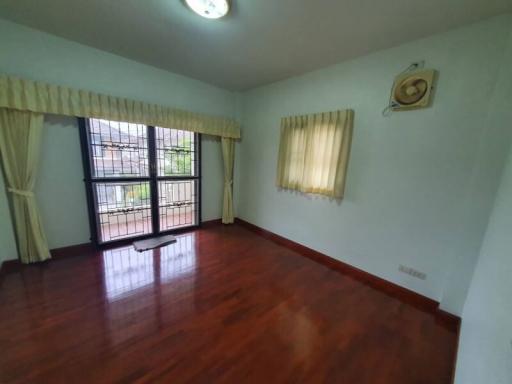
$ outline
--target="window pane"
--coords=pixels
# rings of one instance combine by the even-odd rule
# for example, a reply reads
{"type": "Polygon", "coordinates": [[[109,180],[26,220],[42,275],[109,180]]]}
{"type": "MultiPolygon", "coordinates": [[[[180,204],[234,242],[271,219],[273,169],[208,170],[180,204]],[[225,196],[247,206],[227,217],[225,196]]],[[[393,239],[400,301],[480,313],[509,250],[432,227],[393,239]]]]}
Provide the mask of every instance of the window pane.
{"type": "Polygon", "coordinates": [[[97,203],[97,213],[99,220],[101,242],[109,241],[152,233],[151,212],[150,186],[148,182],[131,182],[129,183],[94,183],[97,203]]]}
{"type": "Polygon", "coordinates": [[[196,195],[197,185],[197,180],[186,180],[184,181],[159,181],[158,185],[159,195],[160,229],[163,231],[186,226],[197,225],[197,199],[196,195]]]}
{"type": "Polygon", "coordinates": [[[147,128],[145,125],[111,121],[98,119],[89,119],[90,130],[89,131],[89,140],[91,148],[92,164],[92,177],[128,177],[149,176],[147,136],[147,128]]]}
{"type": "Polygon", "coordinates": [[[158,176],[196,176],[196,167],[197,155],[195,151],[195,134],[191,132],[167,128],[156,127],[156,148],[158,176]]]}

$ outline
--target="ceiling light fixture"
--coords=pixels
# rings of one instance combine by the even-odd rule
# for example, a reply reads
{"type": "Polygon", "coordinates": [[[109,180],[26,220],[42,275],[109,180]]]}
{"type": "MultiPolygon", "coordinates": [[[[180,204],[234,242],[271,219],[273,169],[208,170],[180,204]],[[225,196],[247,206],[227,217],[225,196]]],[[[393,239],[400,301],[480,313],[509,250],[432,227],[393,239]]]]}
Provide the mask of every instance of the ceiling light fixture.
{"type": "Polygon", "coordinates": [[[229,11],[230,6],[228,0],[185,0],[186,3],[194,12],[203,17],[211,19],[217,19],[222,17],[226,15],[229,11]]]}

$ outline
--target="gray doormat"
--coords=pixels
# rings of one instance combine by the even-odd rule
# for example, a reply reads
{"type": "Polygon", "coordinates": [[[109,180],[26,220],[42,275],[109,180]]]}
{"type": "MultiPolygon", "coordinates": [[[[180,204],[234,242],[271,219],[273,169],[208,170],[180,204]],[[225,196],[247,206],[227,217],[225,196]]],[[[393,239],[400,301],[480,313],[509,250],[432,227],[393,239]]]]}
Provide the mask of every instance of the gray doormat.
{"type": "Polygon", "coordinates": [[[171,235],[167,235],[163,236],[157,237],[133,242],[133,245],[136,251],[141,252],[147,250],[156,248],[164,246],[168,244],[176,242],[176,238],[171,235]]]}

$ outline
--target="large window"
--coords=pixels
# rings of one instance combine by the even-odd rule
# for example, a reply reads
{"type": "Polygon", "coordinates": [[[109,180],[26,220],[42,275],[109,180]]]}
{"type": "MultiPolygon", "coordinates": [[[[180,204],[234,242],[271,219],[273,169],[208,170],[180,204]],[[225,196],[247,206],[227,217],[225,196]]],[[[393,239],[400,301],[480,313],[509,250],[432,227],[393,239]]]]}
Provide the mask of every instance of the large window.
{"type": "Polygon", "coordinates": [[[81,138],[93,240],[99,243],[105,243],[123,239],[145,236],[198,225],[200,221],[200,138],[198,134],[181,130],[90,118],[92,119],[80,119],[81,138]]]}

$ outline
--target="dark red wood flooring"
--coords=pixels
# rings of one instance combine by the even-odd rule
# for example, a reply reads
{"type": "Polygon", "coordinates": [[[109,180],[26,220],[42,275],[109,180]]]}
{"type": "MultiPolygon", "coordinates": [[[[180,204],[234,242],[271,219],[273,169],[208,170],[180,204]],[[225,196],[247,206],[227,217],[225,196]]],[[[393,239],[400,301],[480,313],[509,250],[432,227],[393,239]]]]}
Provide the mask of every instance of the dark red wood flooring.
{"type": "Polygon", "coordinates": [[[456,332],[437,320],[433,314],[406,303],[353,278],[335,271],[261,237],[238,225],[226,227],[213,227],[179,235],[178,242],[158,250],[138,253],[127,247],[78,256],[57,259],[42,265],[24,267],[3,277],[0,288],[0,383],[342,383],[353,384],[376,383],[450,384],[456,348],[456,332]]]}

